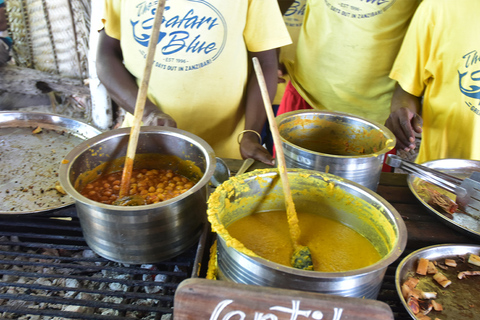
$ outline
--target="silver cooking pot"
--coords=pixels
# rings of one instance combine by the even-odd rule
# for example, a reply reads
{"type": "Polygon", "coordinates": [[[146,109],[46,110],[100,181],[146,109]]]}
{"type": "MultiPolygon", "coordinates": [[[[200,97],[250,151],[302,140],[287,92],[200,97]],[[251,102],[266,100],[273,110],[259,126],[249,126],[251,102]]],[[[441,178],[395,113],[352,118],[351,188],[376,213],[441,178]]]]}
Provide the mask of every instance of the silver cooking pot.
{"type": "MultiPolygon", "coordinates": [[[[285,210],[282,184],[276,169],[261,169],[231,178],[215,190],[209,198],[208,217],[213,229],[217,234],[217,277],[221,280],[247,284],[316,292],[351,297],[376,299],[388,266],[400,257],[406,245],[407,237],[406,227],[400,215],[388,202],[372,191],[358,184],[334,175],[303,169],[288,169],[288,176],[295,205],[297,211],[319,214],[324,217],[338,221],[361,234],[375,246],[382,257],[378,262],[364,268],[342,272],[328,272],[306,271],[278,264],[254,255],[250,252],[245,252],[238,240],[231,237],[226,228],[235,221],[256,212],[285,210]]],[[[363,259],[360,255],[349,259],[363,259]]]]}
{"type": "Polygon", "coordinates": [[[284,150],[287,167],[317,170],[334,174],[358,183],[376,192],[379,181],[385,154],[394,148],[396,141],[394,134],[384,126],[357,116],[345,113],[317,110],[299,110],[280,115],[276,118],[284,150]]]}
{"type": "Polygon", "coordinates": [[[100,174],[102,170],[107,170],[106,164],[112,166],[115,161],[121,165],[125,156],[129,138],[130,128],[117,129],[99,135],[80,144],[67,154],[60,167],[60,182],[65,191],[74,198],[78,216],[86,242],[93,251],[106,258],[118,262],[136,264],[153,263],[168,259],[180,254],[197,242],[203,226],[206,221],[206,204],[208,183],[215,169],[215,156],[213,150],[205,141],[190,133],[179,129],[164,127],[141,127],[134,167],[153,168],[158,165],[163,156],[179,158],[182,165],[171,167],[187,177],[198,181],[190,190],[172,199],[160,203],[140,206],[119,206],[103,204],[89,199],[81,195],[79,191],[88,182],[88,178],[100,174]]]}

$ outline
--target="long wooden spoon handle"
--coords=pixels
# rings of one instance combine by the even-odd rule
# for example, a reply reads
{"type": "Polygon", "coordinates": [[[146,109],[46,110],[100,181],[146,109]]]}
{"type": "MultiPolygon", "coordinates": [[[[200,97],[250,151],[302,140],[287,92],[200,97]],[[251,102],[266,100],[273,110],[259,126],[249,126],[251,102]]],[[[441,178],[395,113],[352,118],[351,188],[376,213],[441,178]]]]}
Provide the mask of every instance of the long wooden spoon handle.
{"type": "Polygon", "coordinates": [[[127,195],[130,188],[130,180],[133,168],[133,164],[137,147],[144,110],[145,104],[147,98],[148,88],[152,67],[154,60],[155,52],[160,32],[160,27],[162,22],[165,5],[165,0],[159,0],[156,9],[153,28],[147,51],[146,63],[141,83],[140,84],[135,107],[133,123],[131,128],[124,167],[122,174],[122,182],[120,188],[119,197],[123,197],[127,195]]]}
{"type": "Polygon", "coordinates": [[[298,240],[300,236],[300,229],[298,225],[298,220],[292,196],[286,168],[286,164],[282,144],[280,137],[278,128],[273,111],[265,80],[258,58],[254,57],[253,60],[253,64],[256,74],[261,92],[262,97],[270,128],[273,138],[276,154],[276,161],[278,161],[278,168],[280,175],[284,192],[285,202],[288,221],[292,240],[295,246],[298,244],[298,240]]]}

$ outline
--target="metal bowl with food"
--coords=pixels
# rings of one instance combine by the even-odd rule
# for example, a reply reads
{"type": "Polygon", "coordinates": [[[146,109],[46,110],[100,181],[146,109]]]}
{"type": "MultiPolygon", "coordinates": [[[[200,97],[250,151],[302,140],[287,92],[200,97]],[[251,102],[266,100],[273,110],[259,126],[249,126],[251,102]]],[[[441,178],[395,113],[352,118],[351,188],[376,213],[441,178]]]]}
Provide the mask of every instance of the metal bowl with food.
{"type": "Polygon", "coordinates": [[[396,271],[395,282],[396,290],[403,305],[413,319],[420,318],[424,314],[432,319],[436,318],[446,320],[451,319],[459,320],[480,318],[479,298],[480,292],[480,260],[475,264],[469,263],[470,254],[480,255],[480,245],[456,244],[443,244],[427,247],[413,252],[404,258],[399,264],[396,271]],[[429,268],[431,271],[417,273],[421,259],[432,264],[429,268]],[[434,279],[442,279],[437,275],[442,275],[446,278],[446,282],[440,282],[434,279]]]}
{"type": "Polygon", "coordinates": [[[0,146],[0,152],[2,159],[2,170],[0,174],[0,214],[23,214],[42,213],[73,205],[74,199],[64,193],[59,184],[58,168],[63,157],[76,146],[86,140],[94,137],[102,132],[88,124],[78,120],[55,114],[39,112],[11,111],[2,111],[0,115],[0,134],[2,142],[0,146]]]}
{"type": "MultiPolygon", "coordinates": [[[[208,217],[213,229],[217,234],[217,279],[240,283],[300,290],[355,297],[376,298],[387,267],[401,255],[406,245],[407,235],[405,224],[399,214],[391,205],[369,189],[356,183],[334,175],[306,169],[287,169],[294,203],[298,213],[305,212],[338,222],[355,231],[370,242],[379,253],[379,261],[355,270],[329,272],[301,270],[265,259],[253,252],[241,242],[232,236],[228,230],[236,222],[248,216],[261,212],[280,211],[285,209],[282,184],[277,169],[260,169],[230,179],[217,188],[208,201],[208,217]]],[[[340,250],[335,249],[351,244],[342,241],[342,234],[332,235],[333,245],[325,249],[335,256],[340,250]]],[[[364,257],[360,251],[342,259],[362,260],[364,257]]],[[[315,229],[310,234],[322,232],[315,229]]]]}
{"type": "MultiPolygon", "coordinates": [[[[452,213],[446,211],[440,206],[435,203],[432,203],[430,194],[434,192],[446,197],[453,201],[456,199],[456,195],[437,186],[431,184],[422,179],[410,174],[407,180],[408,185],[411,191],[420,202],[423,205],[437,218],[446,225],[475,239],[480,240],[480,215],[469,214],[460,210],[456,210],[456,212],[452,213]]],[[[463,159],[440,159],[423,163],[422,165],[442,172],[461,179],[467,178],[474,172],[480,172],[480,161],[463,159]]]]}
{"type": "Polygon", "coordinates": [[[280,115],[276,118],[284,150],[287,167],[316,170],[334,174],[358,183],[374,191],[377,190],[385,154],[394,148],[396,141],[395,137],[389,129],[382,125],[351,114],[319,110],[299,110],[280,115]]]}
{"type": "Polygon", "coordinates": [[[60,183],[67,193],[74,198],[77,211],[86,242],[96,253],[108,259],[119,262],[137,264],[158,262],[175,256],[185,251],[197,242],[206,218],[207,186],[215,169],[215,156],[213,150],[205,141],[194,135],[180,129],[164,127],[141,127],[134,165],[134,168],[151,169],[162,169],[169,168],[180,174],[193,180],[197,183],[185,192],[174,198],[158,203],[135,206],[123,206],[101,203],[83,196],[80,191],[89,183],[103,174],[121,170],[124,162],[130,131],[130,127],[110,131],[88,140],[74,148],[64,159],[60,167],[60,183]]]}

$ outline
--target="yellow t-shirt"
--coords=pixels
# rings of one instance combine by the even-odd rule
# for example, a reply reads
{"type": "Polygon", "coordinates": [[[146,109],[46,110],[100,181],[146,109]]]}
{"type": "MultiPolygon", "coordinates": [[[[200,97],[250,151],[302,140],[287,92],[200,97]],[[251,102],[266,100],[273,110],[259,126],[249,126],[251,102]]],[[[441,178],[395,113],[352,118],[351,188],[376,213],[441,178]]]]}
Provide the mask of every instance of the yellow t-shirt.
{"type": "MultiPolygon", "coordinates": [[[[292,40],[292,44],[285,46],[280,49],[279,62],[284,63],[288,60],[294,60],[296,49],[296,45],[298,40],[298,36],[303,22],[304,13],[305,13],[306,0],[295,0],[294,2],[285,13],[283,17],[288,30],[292,40]]],[[[284,77],[285,83],[278,83],[276,95],[273,101],[273,105],[279,105],[283,96],[286,86],[290,78],[287,73],[284,77]]]]}
{"type": "Polygon", "coordinates": [[[403,38],[410,20],[420,0],[365,1],[361,0],[307,0],[304,22],[299,35],[295,62],[287,65],[293,85],[302,97],[314,108],[351,113],[383,124],[389,116],[391,99],[395,82],[388,78],[390,70],[403,38]]]}
{"type": "MultiPolygon", "coordinates": [[[[155,59],[149,85],[149,98],[165,112],[175,119],[179,128],[195,134],[211,145],[218,157],[240,158],[239,148],[236,138],[244,128],[244,99],[249,71],[248,51],[257,52],[268,50],[291,43],[276,0],[250,0],[234,1],[216,0],[202,1],[176,0],[166,2],[155,59]]],[[[126,68],[136,79],[141,79],[144,69],[146,54],[156,5],[142,0],[105,0],[105,31],[109,36],[120,40],[126,68]]]]}
{"type": "Polygon", "coordinates": [[[480,160],[480,45],[479,38],[480,22],[473,12],[480,12],[480,0],[424,0],[414,17],[391,73],[391,78],[397,80],[404,90],[416,96],[424,95],[422,111],[423,123],[422,141],[417,159],[417,163],[446,158],[456,158],[480,160]]]}

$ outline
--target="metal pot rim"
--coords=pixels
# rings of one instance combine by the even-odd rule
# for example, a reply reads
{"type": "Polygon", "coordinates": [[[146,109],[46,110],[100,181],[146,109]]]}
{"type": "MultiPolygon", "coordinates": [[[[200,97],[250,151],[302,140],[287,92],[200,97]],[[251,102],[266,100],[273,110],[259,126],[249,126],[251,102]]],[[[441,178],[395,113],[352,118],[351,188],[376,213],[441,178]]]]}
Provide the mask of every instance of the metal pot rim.
{"type": "MultiPolygon", "coordinates": [[[[247,259],[253,260],[257,264],[265,266],[276,271],[303,277],[307,277],[335,279],[339,278],[363,276],[367,274],[376,272],[380,269],[385,268],[399,258],[405,249],[407,241],[407,231],[406,226],[401,216],[393,206],[379,195],[368,188],[357,183],[332,174],[306,169],[287,168],[287,172],[295,172],[315,175],[332,180],[338,185],[347,185],[351,188],[365,194],[368,198],[376,200],[391,213],[395,219],[398,236],[389,253],[377,262],[369,266],[359,269],[342,272],[325,272],[301,270],[286,266],[258,257],[253,257],[245,254],[234,248],[235,252],[243,256],[247,259]]],[[[233,178],[225,183],[231,183],[234,179],[246,180],[253,179],[258,176],[278,175],[278,169],[259,169],[243,174],[233,178]]],[[[218,237],[224,242],[222,235],[217,233],[218,237]]],[[[210,221],[210,212],[208,215],[210,221]]]]}
{"type": "Polygon", "coordinates": [[[163,133],[167,135],[179,135],[186,140],[193,144],[201,147],[205,152],[205,159],[207,163],[206,170],[200,180],[190,189],[186,192],[176,197],[159,203],[140,206],[119,206],[109,205],[94,201],[87,198],[80,194],[73,186],[68,177],[72,165],[78,157],[80,155],[87,150],[114,136],[129,136],[131,128],[121,128],[112,130],[101,134],[85,141],[78,145],[67,154],[61,163],[59,171],[59,181],[65,192],[78,201],[90,206],[98,207],[105,210],[124,211],[141,211],[154,209],[168,206],[185,198],[207,185],[215,169],[215,163],[216,161],[214,152],[212,148],[207,142],[195,135],[186,131],[176,128],[152,126],[142,126],[139,134],[159,133],[163,133]]]}
{"type": "Polygon", "coordinates": [[[385,134],[387,140],[385,148],[374,153],[362,155],[335,155],[309,150],[292,143],[284,138],[280,133],[280,137],[283,143],[289,147],[301,150],[301,151],[325,157],[344,159],[353,158],[370,158],[385,154],[393,149],[396,144],[396,137],[387,127],[377,122],[370,120],[348,113],[341,112],[310,109],[302,109],[281,114],[276,117],[278,127],[287,119],[293,116],[305,114],[309,114],[327,116],[342,116],[348,118],[352,118],[358,121],[370,124],[371,126],[376,128],[385,134]]]}

